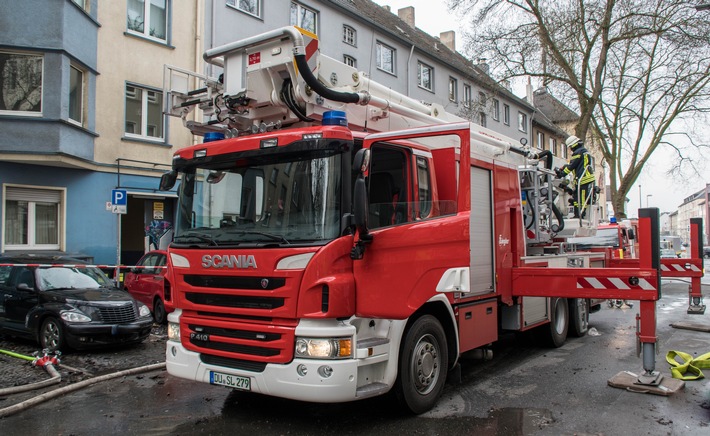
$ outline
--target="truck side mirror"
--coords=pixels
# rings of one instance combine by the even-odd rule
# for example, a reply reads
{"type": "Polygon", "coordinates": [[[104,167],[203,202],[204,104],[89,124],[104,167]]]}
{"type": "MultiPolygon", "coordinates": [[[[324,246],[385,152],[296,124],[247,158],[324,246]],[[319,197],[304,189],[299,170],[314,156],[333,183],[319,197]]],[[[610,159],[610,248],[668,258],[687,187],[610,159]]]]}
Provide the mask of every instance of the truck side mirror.
{"type": "Polygon", "coordinates": [[[633,229],[628,229],[627,231],[627,235],[629,240],[634,240],[635,238],[635,234],[633,229]]]}
{"type": "Polygon", "coordinates": [[[173,170],[163,174],[161,177],[159,188],[162,191],[169,191],[175,185],[177,178],[177,172],[173,170]]]}

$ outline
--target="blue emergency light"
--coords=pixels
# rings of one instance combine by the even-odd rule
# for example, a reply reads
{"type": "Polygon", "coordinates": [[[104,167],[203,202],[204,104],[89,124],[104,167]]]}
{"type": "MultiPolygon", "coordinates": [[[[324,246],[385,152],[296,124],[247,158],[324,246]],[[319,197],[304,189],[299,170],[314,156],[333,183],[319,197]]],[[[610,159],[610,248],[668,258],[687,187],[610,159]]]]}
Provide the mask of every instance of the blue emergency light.
{"type": "Polygon", "coordinates": [[[206,132],[204,136],[203,143],[205,143],[224,139],[225,135],[221,132],[206,132]]]}
{"type": "Polygon", "coordinates": [[[347,127],[348,124],[345,111],[328,111],[324,112],[322,120],[322,125],[337,125],[347,127]]]}

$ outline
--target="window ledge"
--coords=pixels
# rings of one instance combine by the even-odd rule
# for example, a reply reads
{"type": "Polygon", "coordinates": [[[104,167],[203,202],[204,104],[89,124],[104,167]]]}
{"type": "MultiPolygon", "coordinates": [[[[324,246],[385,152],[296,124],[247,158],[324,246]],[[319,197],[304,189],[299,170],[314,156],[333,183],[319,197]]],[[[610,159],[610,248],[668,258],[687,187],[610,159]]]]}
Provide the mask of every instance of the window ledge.
{"type": "Polygon", "coordinates": [[[131,37],[149,42],[159,46],[163,46],[170,49],[175,49],[175,47],[170,44],[166,41],[162,41],[146,37],[139,34],[126,31],[124,33],[125,36],[131,37]]]}
{"type": "Polygon", "coordinates": [[[131,142],[135,142],[149,145],[153,145],[163,147],[167,147],[172,148],[172,145],[168,143],[164,140],[157,139],[153,140],[142,138],[123,136],[120,141],[131,142]]]}

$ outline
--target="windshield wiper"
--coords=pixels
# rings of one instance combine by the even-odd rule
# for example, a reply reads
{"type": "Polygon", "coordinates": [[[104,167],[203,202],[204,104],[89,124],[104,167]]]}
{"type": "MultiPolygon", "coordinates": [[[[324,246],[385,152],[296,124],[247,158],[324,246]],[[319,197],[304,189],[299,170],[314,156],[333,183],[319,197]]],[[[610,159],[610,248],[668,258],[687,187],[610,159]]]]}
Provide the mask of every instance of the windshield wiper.
{"type": "Polygon", "coordinates": [[[224,232],[227,234],[240,234],[242,235],[255,234],[268,237],[272,239],[289,245],[291,244],[284,236],[265,232],[252,230],[231,230],[224,232]]]}
{"type": "Polygon", "coordinates": [[[183,239],[193,238],[197,239],[201,241],[209,243],[211,245],[217,246],[219,245],[212,236],[206,234],[200,233],[187,233],[174,237],[175,242],[180,242],[177,240],[182,240],[182,242],[187,242],[183,239]]]}

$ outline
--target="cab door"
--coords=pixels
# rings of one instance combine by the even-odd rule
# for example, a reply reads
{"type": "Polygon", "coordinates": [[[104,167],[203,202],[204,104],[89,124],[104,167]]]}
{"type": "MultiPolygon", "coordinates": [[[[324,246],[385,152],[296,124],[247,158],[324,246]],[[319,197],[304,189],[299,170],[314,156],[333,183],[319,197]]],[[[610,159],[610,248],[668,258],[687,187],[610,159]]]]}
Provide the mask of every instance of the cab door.
{"type": "MultiPolygon", "coordinates": [[[[417,157],[433,160],[430,148],[455,148],[465,156],[469,155],[469,123],[452,124],[369,135],[365,138],[363,147],[371,150],[370,165],[367,175],[369,203],[368,226],[372,240],[368,243],[363,258],[355,261],[353,266],[356,286],[356,311],[358,315],[398,319],[405,319],[436,294],[437,284],[448,269],[469,266],[468,217],[456,213],[471,206],[468,191],[470,169],[468,164],[458,169],[459,185],[465,187],[458,192],[457,206],[444,208],[427,206],[422,209],[440,212],[421,217],[422,206],[418,204],[421,188],[418,183],[424,183],[417,174],[417,157]]],[[[430,201],[437,201],[436,193],[432,191],[430,201]]]]}

